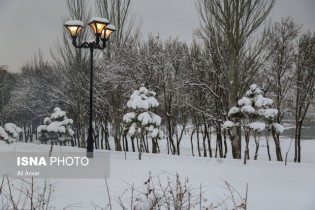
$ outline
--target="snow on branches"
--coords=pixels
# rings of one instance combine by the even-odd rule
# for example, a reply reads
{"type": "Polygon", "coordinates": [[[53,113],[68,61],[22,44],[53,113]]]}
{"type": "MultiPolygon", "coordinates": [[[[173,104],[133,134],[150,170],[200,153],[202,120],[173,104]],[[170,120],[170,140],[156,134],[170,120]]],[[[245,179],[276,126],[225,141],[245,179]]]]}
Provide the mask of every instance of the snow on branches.
{"type": "Polygon", "coordinates": [[[130,99],[127,104],[127,107],[135,110],[138,109],[143,109],[147,110],[151,108],[153,108],[159,106],[159,104],[157,100],[155,98],[156,93],[152,91],[150,91],[146,88],[145,87],[141,87],[139,90],[135,90],[133,94],[130,97],[130,99]]]}
{"type": "Polygon", "coordinates": [[[16,124],[10,123],[8,123],[4,125],[4,128],[0,126],[0,140],[4,141],[9,144],[14,142],[18,136],[21,131],[22,133],[22,129],[15,125],[16,124]]]}
{"type": "Polygon", "coordinates": [[[39,126],[37,130],[39,134],[39,140],[43,141],[54,140],[60,141],[63,142],[67,140],[70,140],[72,135],[74,135],[74,131],[72,129],[73,120],[66,117],[66,112],[61,110],[58,106],[53,111],[53,112],[50,118],[46,117],[44,120],[44,124],[39,126]]]}
{"type": "Polygon", "coordinates": [[[279,134],[283,133],[284,127],[277,123],[273,123],[278,114],[278,110],[271,108],[272,104],[273,104],[273,100],[264,96],[264,91],[259,88],[256,84],[253,84],[242,98],[238,101],[237,106],[231,108],[228,113],[230,120],[225,122],[223,126],[225,130],[226,129],[231,129],[232,127],[237,125],[236,121],[241,121],[243,126],[247,127],[251,129],[256,132],[261,132],[267,129],[273,129],[279,134]]]}
{"type": "Polygon", "coordinates": [[[265,130],[266,126],[266,124],[262,122],[252,122],[254,123],[250,123],[249,126],[253,131],[261,132],[265,130]]]}
{"type": "MultiPolygon", "coordinates": [[[[246,160],[249,159],[249,148],[250,134],[252,130],[256,146],[256,149],[254,158],[256,161],[258,154],[259,144],[259,140],[262,132],[266,131],[267,136],[271,130],[273,135],[280,134],[284,131],[284,127],[277,123],[273,123],[278,115],[278,110],[272,108],[273,100],[264,96],[264,91],[259,88],[256,84],[253,84],[245,94],[245,96],[240,99],[235,107],[233,107],[229,110],[228,115],[229,120],[224,122],[223,127],[224,129],[229,130],[236,126],[241,126],[244,133],[246,145],[245,149],[244,164],[246,164],[246,160]]],[[[268,148],[268,155],[269,153],[269,145],[268,148]]]]}
{"type": "Polygon", "coordinates": [[[231,121],[225,121],[223,125],[223,128],[226,129],[230,129],[235,126],[238,125],[231,121]]]}
{"type": "Polygon", "coordinates": [[[156,93],[152,91],[150,91],[146,88],[142,86],[139,90],[135,90],[131,96],[129,101],[127,103],[128,108],[134,109],[134,112],[131,112],[124,115],[123,120],[125,124],[125,132],[131,137],[135,137],[141,135],[147,134],[149,138],[160,139],[163,137],[163,133],[160,129],[161,117],[149,110],[151,110],[159,105],[159,104],[155,97],[156,93]]]}

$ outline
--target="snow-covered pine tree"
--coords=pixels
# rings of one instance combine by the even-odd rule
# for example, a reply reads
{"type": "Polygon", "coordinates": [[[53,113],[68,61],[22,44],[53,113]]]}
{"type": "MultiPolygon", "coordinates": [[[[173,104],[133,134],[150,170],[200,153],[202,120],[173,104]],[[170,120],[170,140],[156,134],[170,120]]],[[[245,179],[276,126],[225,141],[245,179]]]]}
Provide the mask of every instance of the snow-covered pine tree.
{"type": "Polygon", "coordinates": [[[14,124],[12,123],[6,123],[4,126],[4,128],[0,126],[0,140],[4,141],[9,144],[14,142],[18,136],[21,131],[22,133],[22,129],[14,124]]]}
{"type": "Polygon", "coordinates": [[[238,119],[240,123],[245,135],[246,146],[245,151],[244,163],[246,163],[246,159],[249,159],[249,147],[248,149],[250,135],[250,131],[253,131],[255,141],[256,145],[255,158],[253,159],[257,159],[258,152],[259,146],[259,138],[262,131],[267,131],[267,139],[266,137],[267,144],[268,154],[270,158],[269,146],[268,141],[269,131],[275,132],[279,134],[283,133],[284,127],[278,123],[274,123],[278,113],[278,110],[272,108],[273,100],[264,96],[264,92],[255,84],[253,84],[242,99],[239,100],[237,106],[233,107],[229,110],[228,116],[230,120],[224,123],[224,128],[229,129],[235,126],[240,126],[235,123],[238,119]]]}
{"type": "Polygon", "coordinates": [[[140,144],[139,153],[139,158],[141,161],[141,155],[144,150],[144,142],[146,137],[152,140],[152,152],[157,152],[157,140],[163,138],[163,133],[160,129],[161,121],[161,117],[154,113],[153,113],[152,109],[158,107],[159,104],[155,97],[156,93],[147,89],[147,88],[142,85],[142,86],[139,90],[135,90],[131,96],[127,104],[127,108],[133,109],[133,112],[130,112],[124,115],[123,119],[124,125],[124,132],[129,135],[131,139],[137,138],[140,144]]]}
{"type": "Polygon", "coordinates": [[[70,141],[72,136],[74,135],[74,131],[72,129],[73,120],[66,117],[66,112],[61,110],[58,106],[53,111],[51,117],[46,117],[44,120],[44,125],[40,125],[37,130],[37,131],[39,135],[38,139],[42,142],[47,142],[49,139],[51,142],[51,148],[49,154],[50,155],[51,155],[53,144],[58,142],[62,144],[63,143],[64,144],[68,141],[70,141]]]}

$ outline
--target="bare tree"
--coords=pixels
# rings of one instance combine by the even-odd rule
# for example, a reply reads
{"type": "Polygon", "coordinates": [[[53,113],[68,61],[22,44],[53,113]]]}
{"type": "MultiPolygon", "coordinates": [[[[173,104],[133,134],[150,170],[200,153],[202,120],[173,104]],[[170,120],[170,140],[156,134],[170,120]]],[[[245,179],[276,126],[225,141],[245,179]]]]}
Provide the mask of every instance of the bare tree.
{"type": "Polygon", "coordinates": [[[7,116],[8,118],[8,113],[6,113],[4,109],[8,104],[12,96],[13,91],[15,88],[14,84],[19,80],[18,74],[10,73],[11,72],[6,72],[2,71],[4,72],[0,72],[0,125],[4,125],[4,119],[5,121],[7,116]]]}
{"type": "MultiPolygon", "coordinates": [[[[230,107],[235,105],[240,95],[252,81],[254,76],[258,71],[264,61],[263,50],[267,44],[263,33],[261,40],[256,40],[256,44],[252,45],[253,41],[252,38],[255,32],[263,23],[273,7],[275,0],[268,1],[250,0],[237,1],[231,0],[198,0],[197,7],[201,20],[201,29],[198,33],[199,37],[203,39],[207,47],[212,45],[218,49],[214,53],[220,61],[221,67],[223,71],[223,75],[225,79],[224,86],[227,96],[227,101],[228,107],[225,107],[225,112],[230,107]]],[[[231,132],[232,148],[233,158],[241,158],[241,133],[239,128],[233,128],[231,132]]]]}
{"type": "Polygon", "coordinates": [[[97,14],[103,17],[107,17],[116,28],[118,30],[111,36],[111,42],[118,46],[126,44],[134,35],[139,33],[140,25],[140,21],[137,25],[136,20],[136,16],[130,15],[131,7],[131,0],[95,0],[97,10],[97,14]]]}
{"type": "Polygon", "coordinates": [[[301,162],[301,135],[303,123],[309,108],[311,104],[315,97],[315,44],[315,33],[311,34],[310,32],[305,34],[300,38],[298,48],[298,52],[296,64],[296,69],[295,86],[296,90],[295,109],[295,122],[296,126],[295,131],[295,153],[294,162],[301,162]]]}
{"type": "MultiPolygon", "coordinates": [[[[268,69],[266,73],[269,81],[269,88],[273,93],[273,97],[275,100],[275,105],[279,112],[277,116],[277,123],[281,123],[284,116],[288,114],[289,95],[292,91],[292,86],[294,82],[294,74],[295,52],[295,39],[298,35],[299,31],[299,27],[295,24],[291,18],[283,18],[280,23],[275,23],[270,34],[270,50],[271,54],[268,69]]],[[[282,157],[279,136],[280,135],[272,131],[272,135],[275,143],[277,160],[282,162],[283,158],[282,157]]]]}

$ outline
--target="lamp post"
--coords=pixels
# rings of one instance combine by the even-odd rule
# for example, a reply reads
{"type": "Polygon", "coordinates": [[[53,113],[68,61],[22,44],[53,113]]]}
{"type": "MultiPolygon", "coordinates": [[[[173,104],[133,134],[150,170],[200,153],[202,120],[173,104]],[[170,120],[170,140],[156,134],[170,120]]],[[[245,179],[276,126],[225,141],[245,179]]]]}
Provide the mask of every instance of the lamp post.
{"type": "Polygon", "coordinates": [[[79,32],[83,28],[83,22],[78,20],[68,21],[64,25],[69,31],[72,38],[72,43],[75,48],[83,48],[90,49],[90,98],[89,105],[90,103],[89,118],[89,125],[87,141],[87,158],[93,158],[93,151],[94,147],[93,145],[94,141],[93,136],[93,124],[92,126],[93,118],[93,54],[96,49],[102,50],[106,48],[106,44],[111,34],[115,31],[115,27],[109,23],[109,22],[106,18],[102,18],[96,17],[91,20],[88,24],[93,30],[95,35],[95,40],[83,43],[78,45],[76,40],[79,32]],[[100,45],[100,39],[103,42],[100,45]]]}

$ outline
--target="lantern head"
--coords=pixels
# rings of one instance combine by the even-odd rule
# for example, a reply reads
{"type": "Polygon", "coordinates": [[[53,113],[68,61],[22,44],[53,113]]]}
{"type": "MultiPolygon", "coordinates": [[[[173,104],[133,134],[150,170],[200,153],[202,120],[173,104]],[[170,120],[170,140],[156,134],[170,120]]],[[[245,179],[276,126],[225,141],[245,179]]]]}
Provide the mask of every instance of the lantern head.
{"type": "Polygon", "coordinates": [[[83,22],[79,20],[71,20],[73,21],[68,21],[63,25],[69,30],[71,37],[75,38],[76,36],[77,38],[78,33],[83,27],[83,22]]]}

